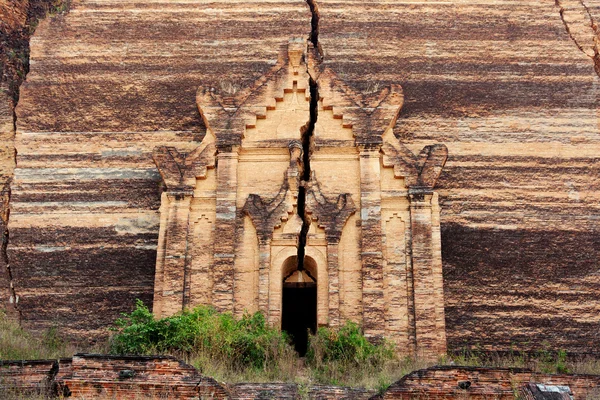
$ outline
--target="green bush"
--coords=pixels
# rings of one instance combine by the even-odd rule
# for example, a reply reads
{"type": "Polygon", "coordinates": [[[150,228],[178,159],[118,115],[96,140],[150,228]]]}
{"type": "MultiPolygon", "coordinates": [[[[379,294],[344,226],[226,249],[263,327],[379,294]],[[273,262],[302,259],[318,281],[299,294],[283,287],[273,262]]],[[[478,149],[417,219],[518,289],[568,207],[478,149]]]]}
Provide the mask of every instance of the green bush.
{"type": "Polygon", "coordinates": [[[551,350],[548,344],[544,344],[545,348],[537,352],[537,361],[538,365],[536,369],[538,369],[544,373],[551,373],[566,374],[571,373],[567,365],[567,352],[561,349],[557,351],[551,350]]]}
{"type": "Polygon", "coordinates": [[[137,301],[135,309],[116,321],[116,333],[111,339],[111,352],[118,354],[171,354],[186,359],[205,374],[227,382],[254,381],[279,381],[315,383],[353,385],[382,388],[396,380],[414,364],[409,360],[397,360],[392,346],[386,342],[375,344],[368,341],[357,324],[348,322],[338,330],[320,327],[316,335],[310,335],[308,352],[305,360],[300,359],[290,343],[288,336],[278,329],[268,326],[262,314],[245,315],[240,319],[236,319],[229,313],[218,313],[212,307],[201,306],[167,318],[155,319],[151,312],[141,301],[137,301]]]}
{"type": "Polygon", "coordinates": [[[367,364],[374,367],[384,364],[386,361],[394,359],[394,350],[392,346],[384,341],[378,344],[371,343],[364,335],[358,324],[349,321],[338,330],[323,327],[319,328],[316,335],[311,335],[309,339],[309,347],[307,353],[307,359],[312,365],[317,365],[333,361],[348,363],[358,365],[363,365],[367,364]]]}
{"type": "MultiPolygon", "coordinates": [[[[314,378],[320,383],[337,384],[346,384],[350,382],[362,381],[364,376],[377,377],[378,380],[384,380],[382,373],[390,367],[397,368],[399,360],[397,360],[393,346],[387,342],[371,343],[364,335],[359,325],[349,321],[337,330],[323,327],[318,329],[316,335],[311,335],[306,356],[307,364],[312,370],[314,378]]],[[[384,385],[378,381],[377,386],[384,385]]]]}
{"type": "Polygon", "coordinates": [[[134,311],[116,320],[117,332],[111,339],[111,352],[118,354],[139,354],[166,353],[182,355],[186,358],[202,356],[209,361],[225,362],[228,368],[239,369],[250,368],[259,369],[276,368],[280,356],[294,352],[286,334],[268,326],[262,314],[245,315],[238,320],[228,313],[218,313],[211,307],[201,306],[167,318],[155,319],[151,312],[142,302],[138,300],[134,311]]]}

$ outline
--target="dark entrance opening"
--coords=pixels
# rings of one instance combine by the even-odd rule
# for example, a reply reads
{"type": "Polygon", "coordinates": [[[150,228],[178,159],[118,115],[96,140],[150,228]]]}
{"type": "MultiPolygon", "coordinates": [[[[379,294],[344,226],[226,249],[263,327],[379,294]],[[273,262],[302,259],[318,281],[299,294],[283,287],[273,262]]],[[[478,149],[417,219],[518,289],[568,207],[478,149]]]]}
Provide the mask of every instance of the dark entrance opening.
{"type": "MultiPolygon", "coordinates": [[[[282,295],[282,330],[287,332],[292,338],[296,350],[300,356],[304,356],[307,351],[308,339],[308,332],[315,333],[317,326],[317,285],[316,278],[307,268],[300,271],[297,269],[290,270],[291,265],[296,266],[295,257],[290,257],[284,265],[284,277],[282,295]]],[[[315,262],[311,259],[312,263],[309,262],[309,266],[315,262]]],[[[305,263],[309,260],[305,259],[305,263]]]]}
{"type": "Polygon", "coordinates": [[[317,318],[317,288],[315,283],[298,284],[294,283],[284,283],[283,289],[282,314],[282,330],[286,331],[292,338],[296,351],[302,356],[306,355],[308,340],[308,331],[314,334],[316,332],[317,318]]]}

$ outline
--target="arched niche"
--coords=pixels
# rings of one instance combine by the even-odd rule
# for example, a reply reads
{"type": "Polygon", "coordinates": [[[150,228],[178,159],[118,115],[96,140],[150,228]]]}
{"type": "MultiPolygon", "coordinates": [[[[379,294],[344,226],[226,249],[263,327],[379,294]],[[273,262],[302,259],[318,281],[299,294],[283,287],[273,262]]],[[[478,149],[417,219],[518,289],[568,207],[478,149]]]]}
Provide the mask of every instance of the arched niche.
{"type": "Polygon", "coordinates": [[[317,325],[317,289],[318,285],[317,280],[318,272],[316,260],[309,256],[305,256],[302,268],[300,270],[297,256],[290,256],[282,263],[282,300],[281,329],[290,335],[299,354],[302,356],[306,353],[308,341],[308,333],[316,333],[317,325]]]}
{"type": "Polygon", "coordinates": [[[318,274],[317,263],[311,256],[305,256],[303,268],[303,271],[298,271],[298,260],[297,256],[291,256],[284,261],[282,268],[283,284],[300,284],[304,283],[309,284],[317,284],[318,274]]]}
{"type": "MultiPolygon", "coordinates": [[[[269,301],[269,323],[274,326],[281,326],[281,314],[283,281],[286,276],[297,268],[297,249],[295,245],[277,246],[277,245],[272,246],[271,259],[269,301]]],[[[318,281],[317,290],[317,322],[318,326],[325,326],[328,322],[329,291],[328,282],[326,250],[326,246],[306,246],[305,267],[318,281]]]]}

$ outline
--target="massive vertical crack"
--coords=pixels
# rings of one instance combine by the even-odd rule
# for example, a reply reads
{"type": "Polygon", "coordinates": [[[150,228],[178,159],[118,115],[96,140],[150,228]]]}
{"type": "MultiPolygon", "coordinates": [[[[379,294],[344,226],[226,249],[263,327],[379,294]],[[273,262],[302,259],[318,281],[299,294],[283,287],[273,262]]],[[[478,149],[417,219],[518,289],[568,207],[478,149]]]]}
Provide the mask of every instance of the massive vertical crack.
{"type": "Polygon", "coordinates": [[[311,20],[311,32],[309,38],[309,40],[316,49],[319,45],[319,28],[320,16],[316,2],[316,0],[306,0],[309,7],[312,15],[311,20]]]}
{"type": "MultiPolygon", "coordinates": [[[[303,223],[298,243],[298,249],[297,258],[299,271],[304,270],[304,260],[308,234],[311,221],[306,209],[306,199],[307,185],[311,178],[312,173],[310,163],[312,148],[313,135],[318,118],[318,113],[319,91],[317,82],[311,77],[309,82],[310,94],[310,118],[305,130],[302,134],[303,158],[303,164],[302,183],[299,189],[298,198],[298,215],[302,217],[303,223]]],[[[320,16],[318,11],[318,7],[315,0],[306,0],[308,6],[311,12],[311,32],[308,39],[310,43],[307,49],[306,55],[311,54],[311,45],[320,55],[319,38],[319,22],[320,16]]],[[[307,60],[307,69],[309,64],[307,60]]]]}
{"type": "Polygon", "coordinates": [[[22,313],[18,306],[19,297],[15,286],[14,272],[11,268],[7,251],[9,239],[8,227],[12,177],[16,166],[16,151],[14,147],[14,142],[17,126],[17,116],[15,110],[19,101],[21,86],[29,72],[29,64],[30,52],[29,41],[40,21],[48,15],[61,14],[68,11],[70,0],[31,0],[10,6],[0,5],[3,17],[3,22],[0,26],[0,103],[0,139],[13,146],[8,152],[0,155],[0,161],[3,173],[0,177],[0,213],[2,242],[0,248],[0,263],[4,271],[0,272],[4,277],[6,287],[1,289],[7,291],[8,297],[7,311],[11,317],[21,322],[22,313]]]}
{"type": "Polygon", "coordinates": [[[578,48],[582,52],[593,61],[596,74],[600,77],[600,50],[598,44],[600,37],[600,29],[584,0],[555,0],[555,4],[559,9],[560,16],[563,24],[568,35],[578,48]]]}
{"type": "Polygon", "coordinates": [[[0,249],[0,258],[2,263],[5,267],[5,272],[8,282],[9,302],[16,320],[20,324],[22,320],[22,313],[19,307],[18,308],[19,297],[16,291],[15,286],[14,274],[10,266],[7,249],[9,238],[8,224],[9,214],[9,207],[11,194],[10,189],[12,178],[9,178],[2,189],[1,195],[2,202],[4,202],[2,213],[2,218],[4,226],[4,232],[2,232],[2,241],[0,249]]]}

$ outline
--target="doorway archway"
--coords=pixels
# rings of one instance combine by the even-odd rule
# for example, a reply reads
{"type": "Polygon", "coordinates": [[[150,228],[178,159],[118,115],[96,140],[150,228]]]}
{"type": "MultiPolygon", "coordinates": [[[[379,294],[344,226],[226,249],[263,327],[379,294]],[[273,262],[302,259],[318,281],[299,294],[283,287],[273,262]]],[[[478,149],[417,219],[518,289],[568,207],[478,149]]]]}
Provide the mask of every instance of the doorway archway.
{"type": "Polygon", "coordinates": [[[292,256],[285,260],[282,267],[283,284],[282,291],[282,330],[287,332],[292,338],[296,351],[303,357],[307,351],[308,337],[308,331],[315,334],[317,326],[317,266],[315,260],[305,255],[303,270],[298,270],[297,256],[292,256]]]}

